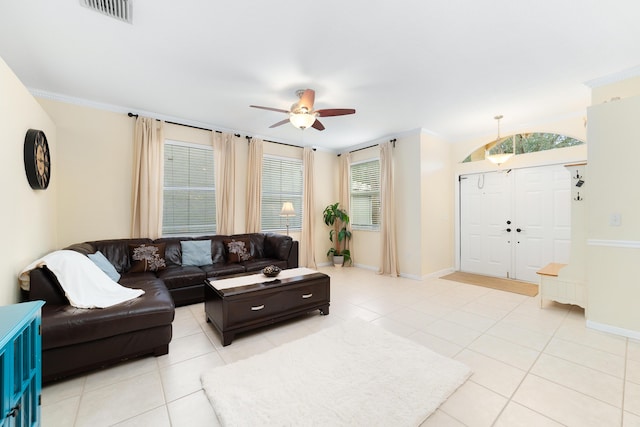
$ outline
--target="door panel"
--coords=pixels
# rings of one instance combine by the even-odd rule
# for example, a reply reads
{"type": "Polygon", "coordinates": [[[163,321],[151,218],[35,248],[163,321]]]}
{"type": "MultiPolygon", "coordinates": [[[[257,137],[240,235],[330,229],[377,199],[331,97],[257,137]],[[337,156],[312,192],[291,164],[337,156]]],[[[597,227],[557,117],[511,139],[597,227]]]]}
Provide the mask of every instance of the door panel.
{"type": "Polygon", "coordinates": [[[515,235],[514,277],[524,281],[537,282],[538,278],[536,272],[549,263],[554,262],[567,263],[570,240],[570,189],[571,181],[568,171],[561,165],[550,166],[522,169],[515,171],[515,217],[516,229],[522,230],[515,235]]]}
{"type": "Polygon", "coordinates": [[[505,195],[510,193],[510,180],[506,173],[491,172],[489,173],[472,175],[462,178],[460,182],[461,208],[461,270],[486,275],[505,277],[510,267],[510,251],[509,234],[506,230],[506,221],[511,209],[510,201],[505,195]]]}

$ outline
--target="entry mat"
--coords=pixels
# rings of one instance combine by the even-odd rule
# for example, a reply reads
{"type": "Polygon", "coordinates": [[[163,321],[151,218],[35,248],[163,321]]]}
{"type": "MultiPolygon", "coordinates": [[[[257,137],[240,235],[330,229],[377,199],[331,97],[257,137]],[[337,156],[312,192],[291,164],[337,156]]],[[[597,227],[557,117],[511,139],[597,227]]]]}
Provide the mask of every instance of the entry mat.
{"type": "Polygon", "coordinates": [[[538,295],[538,285],[536,284],[510,279],[499,278],[463,272],[456,272],[440,277],[443,279],[465,283],[509,292],[515,293],[532,297],[538,295]]]}

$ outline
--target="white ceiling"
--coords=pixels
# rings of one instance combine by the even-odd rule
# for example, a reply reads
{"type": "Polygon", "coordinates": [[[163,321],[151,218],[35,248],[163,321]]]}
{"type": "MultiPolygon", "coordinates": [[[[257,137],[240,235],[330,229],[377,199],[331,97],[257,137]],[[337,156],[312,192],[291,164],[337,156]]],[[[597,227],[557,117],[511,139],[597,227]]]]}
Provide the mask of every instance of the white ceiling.
{"type": "Polygon", "coordinates": [[[503,114],[502,128],[530,126],[560,117],[583,114],[591,96],[585,82],[639,67],[640,63],[640,3],[636,0],[458,0],[436,1],[328,0],[322,1],[258,0],[133,0],[133,24],[123,23],[83,7],[78,0],[3,0],[0,5],[0,56],[33,93],[48,93],[127,111],[149,113],[157,117],[296,144],[338,150],[421,128],[452,142],[496,133],[495,114],[503,114]],[[322,118],[326,131],[299,130],[288,124],[269,130],[270,125],[287,117],[281,113],[248,108],[252,104],[288,109],[296,100],[296,89],[316,89],[316,108],[356,108],[356,115],[322,118]]]}

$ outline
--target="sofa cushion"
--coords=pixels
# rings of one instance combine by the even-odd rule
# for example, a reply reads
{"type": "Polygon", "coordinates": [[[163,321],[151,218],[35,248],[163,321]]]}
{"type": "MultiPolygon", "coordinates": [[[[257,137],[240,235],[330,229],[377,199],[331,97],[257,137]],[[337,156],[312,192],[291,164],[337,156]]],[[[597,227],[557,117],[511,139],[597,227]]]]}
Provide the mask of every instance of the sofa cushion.
{"type": "Polygon", "coordinates": [[[287,261],[278,260],[278,259],[267,258],[257,259],[257,258],[243,263],[244,267],[247,272],[253,272],[261,270],[265,267],[272,265],[276,266],[282,269],[287,269],[287,261]]]}
{"type": "Polygon", "coordinates": [[[165,253],[164,257],[166,265],[166,267],[177,266],[182,266],[182,260],[181,247],[180,240],[185,240],[185,238],[178,238],[173,237],[169,238],[163,238],[157,239],[152,242],[155,244],[165,244],[165,253]]]}
{"type": "Polygon", "coordinates": [[[157,271],[166,268],[165,253],[165,243],[159,243],[157,244],[130,244],[129,249],[131,260],[131,265],[130,272],[136,272],[157,271]]]}
{"type": "Polygon", "coordinates": [[[121,334],[170,324],[174,316],[174,304],[170,294],[160,279],[135,281],[135,287],[144,290],[145,294],[137,298],[103,309],[83,309],[75,308],[69,305],[58,305],[46,304],[42,310],[42,349],[56,348],[74,344],[87,342],[121,334]]]}
{"type": "Polygon", "coordinates": [[[205,273],[207,277],[217,277],[229,275],[234,274],[243,273],[247,270],[245,268],[242,264],[236,263],[216,263],[214,264],[200,267],[205,273]]]}
{"type": "Polygon", "coordinates": [[[113,281],[118,282],[121,276],[107,258],[99,251],[98,251],[93,254],[87,254],[88,257],[106,274],[110,277],[113,281]]]}
{"type": "Polygon", "coordinates": [[[228,261],[232,263],[237,263],[247,261],[253,258],[251,254],[250,248],[250,240],[246,238],[229,239],[224,240],[227,251],[228,257],[228,261]]]}
{"type": "Polygon", "coordinates": [[[161,270],[156,273],[159,279],[163,280],[167,288],[170,289],[185,287],[197,284],[203,284],[207,274],[200,268],[195,266],[181,266],[179,267],[171,267],[161,270]]]}
{"type": "Polygon", "coordinates": [[[40,268],[36,268],[30,272],[30,288],[28,294],[28,300],[42,300],[51,305],[66,305],[70,304],[54,273],[49,270],[45,265],[40,268]]]}
{"type": "Polygon", "coordinates": [[[289,236],[281,235],[273,233],[269,233],[265,235],[264,248],[266,258],[274,258],[284,260],[288,259],[293,243],[293,239],[289,236]]]}
{"type": "Polygon", "coordinates": [[[189,241],[181,241],[182,259],[182,266],[200,266],[212,264],[211,251],[211,240],[191,240],[189,241]]]}
{"type": "Polygon", "coordinates": [[[211,250],[212,262],[213,264],[226,263],[227,259],[227,253],[226,246],[223,241],[228,237],[224,236],[213,236],[211,239],[211,250]]]}
{"type": "Polygon", "coordinates": [[[126,286],[135,288],[137,282],[142,281],[146,281],[158,279],[155,272],[126,272],[121,275],[121,279],[119,281],[120,284],[126,286]]]}

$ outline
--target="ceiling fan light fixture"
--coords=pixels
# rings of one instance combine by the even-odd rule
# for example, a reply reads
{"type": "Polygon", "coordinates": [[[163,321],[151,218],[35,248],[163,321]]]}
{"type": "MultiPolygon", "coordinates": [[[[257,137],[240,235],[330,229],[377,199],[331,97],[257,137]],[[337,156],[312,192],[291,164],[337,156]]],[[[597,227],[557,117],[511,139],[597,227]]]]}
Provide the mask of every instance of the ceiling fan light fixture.
{"type": "Polygon", "coordinates": [[[289,119],[292,125],[300,129],[304,129],[308,128],[312,126],[316,120],[316,113],[308,113],[304,112],[300,113],[295,113],[291,112],[289,119]]]}

